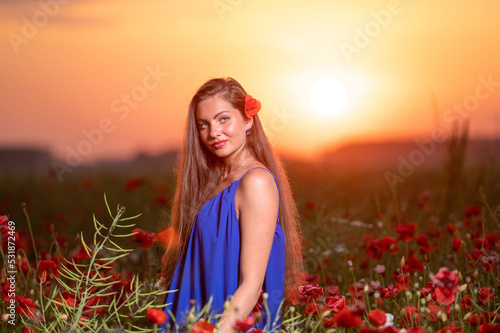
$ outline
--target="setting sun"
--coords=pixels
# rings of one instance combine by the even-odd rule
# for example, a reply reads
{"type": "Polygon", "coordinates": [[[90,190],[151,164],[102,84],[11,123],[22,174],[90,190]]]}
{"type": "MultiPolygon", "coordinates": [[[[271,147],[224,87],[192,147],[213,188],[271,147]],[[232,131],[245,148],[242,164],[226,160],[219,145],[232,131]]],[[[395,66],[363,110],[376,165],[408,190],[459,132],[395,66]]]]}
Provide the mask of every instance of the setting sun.
{"type": "Polygon", "coordinates": [[[309,101],[314,110],[320,113],[328,115],[335,114],[343,110],[347,104],[348,98],[348,94],[346,89],[342,83],[332,78],[325,78],[316,81],[309,90],[309,101]]]}

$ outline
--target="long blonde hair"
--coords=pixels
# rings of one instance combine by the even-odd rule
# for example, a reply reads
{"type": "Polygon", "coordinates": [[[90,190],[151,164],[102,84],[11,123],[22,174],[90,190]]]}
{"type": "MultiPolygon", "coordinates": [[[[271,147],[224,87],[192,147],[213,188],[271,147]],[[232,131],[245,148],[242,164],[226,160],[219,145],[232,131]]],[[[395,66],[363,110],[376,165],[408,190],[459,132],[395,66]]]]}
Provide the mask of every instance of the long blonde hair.
{"type": "MultiPolygon", "coordinates": [[[[177,181],[171,216],[172,235],[164,257],[163,281],[165,289],[169,287],[177,264],[185,254],[196,215],[198,211],[207,200],[216,186],[222,172],[223,160],[210,152],[200,140],[196,118],[196,110],[198,103],[216,95],[224,98],[247,119],[244,109],[246,92],[238,82],[231,78],[217,78],[208,81],[202,85],[191,100],[185,131],[183,147],[175,168],[177,181]]],[[[258,115],[255,114],[250,136],[248,134],[246,143],[248,151],[275,175],[280,192],[280,213],[279,220],[285,235],[285,301],[293,301],[299,283],[298,278],[303,269],[302,262],[302,236],[298,221],[298,214],[287,176],[280,160],[266,136],[258,115]]]]}

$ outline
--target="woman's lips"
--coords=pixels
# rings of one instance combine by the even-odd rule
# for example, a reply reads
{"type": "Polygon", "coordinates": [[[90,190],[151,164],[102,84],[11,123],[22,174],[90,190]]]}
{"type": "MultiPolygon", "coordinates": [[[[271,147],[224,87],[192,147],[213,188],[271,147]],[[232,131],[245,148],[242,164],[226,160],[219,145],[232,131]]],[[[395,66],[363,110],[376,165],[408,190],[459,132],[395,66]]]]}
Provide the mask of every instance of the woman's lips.
{"type": "Polygon", "coordinates": [[[222,147],[226,144],[227,140],[222,140],[224,141],[219,141],[213,144],[213,146],[217,149],[221,148],[222,147]]]}

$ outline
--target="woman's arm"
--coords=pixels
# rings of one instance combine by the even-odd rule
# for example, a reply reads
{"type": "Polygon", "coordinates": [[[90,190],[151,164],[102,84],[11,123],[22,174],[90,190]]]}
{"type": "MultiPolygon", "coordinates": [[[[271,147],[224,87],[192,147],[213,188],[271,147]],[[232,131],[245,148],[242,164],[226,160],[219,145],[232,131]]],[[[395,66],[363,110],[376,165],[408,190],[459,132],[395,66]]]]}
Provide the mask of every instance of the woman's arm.
{"type": "Polygon", "coordinates": [[[218,328],[222,332],[231,332],[231,324],[234,319],[247,319],[257,302],[262,288],[268,261],[272,246],[277,220],[279,204],[279,194],[274,178],[268,171],[261,169],[254,169],[242,178],[235,194],[235,203],[237,198],[237,204],[236,208],[239,213],[240,235],[241,239],[240,252],[240,277],[239,286],[231,299],[229,309],[225,311],[220,321],[222,325],[218,328]]]}

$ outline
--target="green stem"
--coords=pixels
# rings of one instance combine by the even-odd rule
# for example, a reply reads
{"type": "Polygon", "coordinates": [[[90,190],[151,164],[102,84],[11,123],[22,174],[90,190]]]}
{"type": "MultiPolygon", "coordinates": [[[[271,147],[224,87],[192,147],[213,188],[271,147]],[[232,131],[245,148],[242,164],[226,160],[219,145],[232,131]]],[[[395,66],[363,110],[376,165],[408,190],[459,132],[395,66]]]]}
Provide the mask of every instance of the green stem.
{"type": "Polygon", "coordinates": [[[35,257],[36,267],[38,267],[38,256],[37,252],[34,238],[31,225],[29,216],[27,212],[24,203],[23,206],[23,211],[26,217],[31,238],[33,246],[33,250],[35,254],[35,257]]]}

